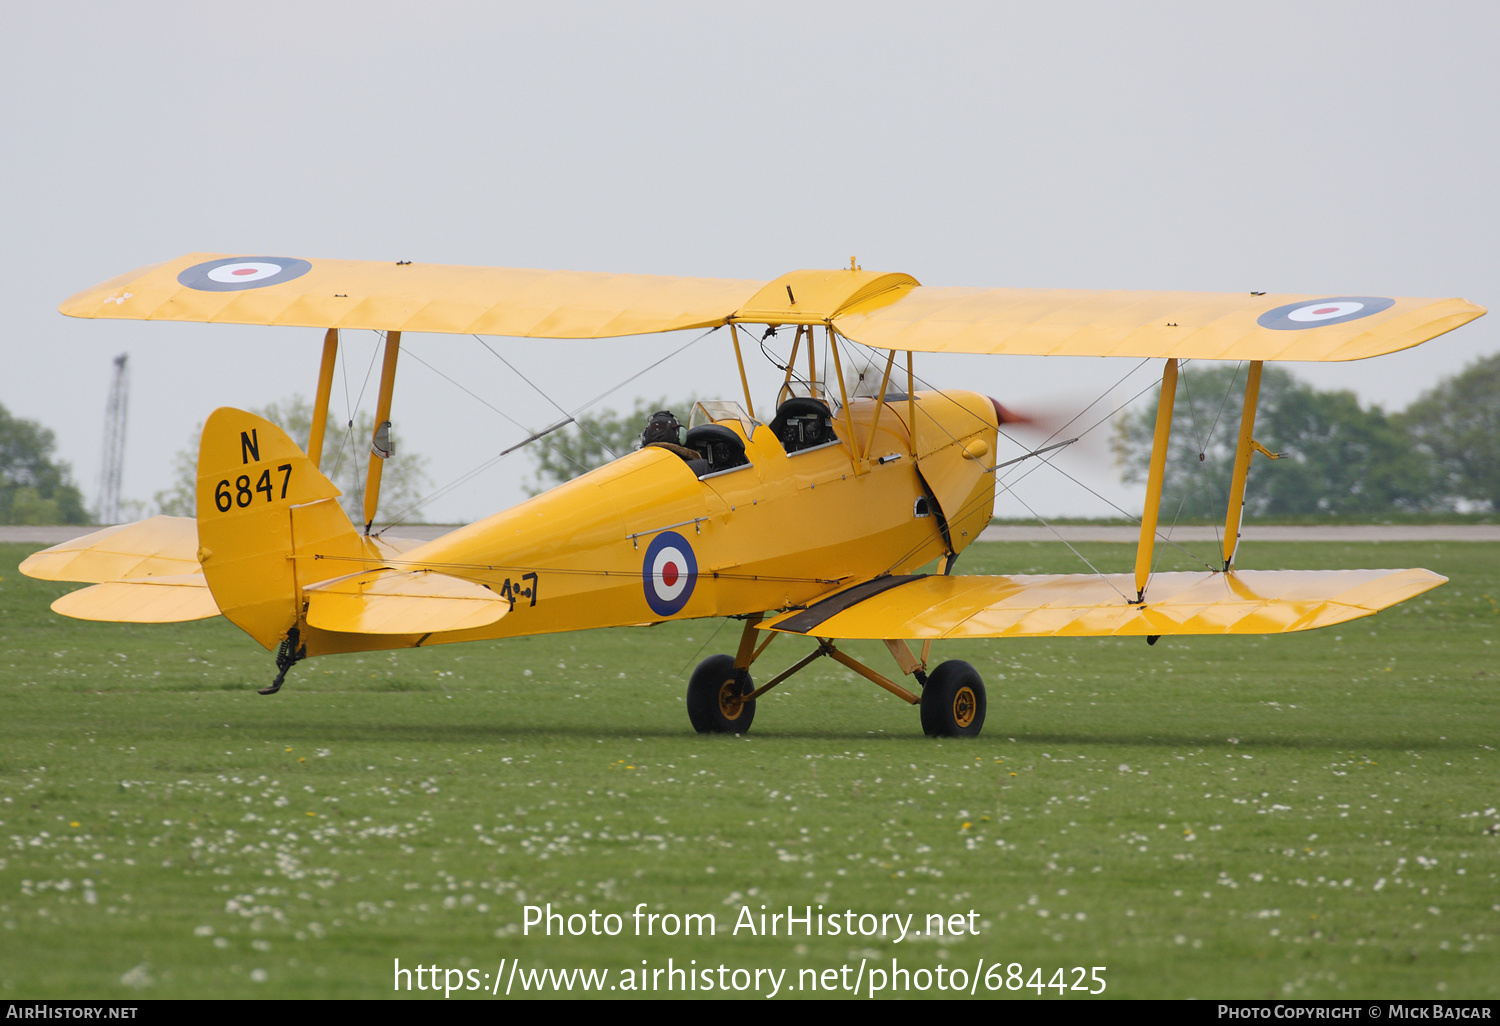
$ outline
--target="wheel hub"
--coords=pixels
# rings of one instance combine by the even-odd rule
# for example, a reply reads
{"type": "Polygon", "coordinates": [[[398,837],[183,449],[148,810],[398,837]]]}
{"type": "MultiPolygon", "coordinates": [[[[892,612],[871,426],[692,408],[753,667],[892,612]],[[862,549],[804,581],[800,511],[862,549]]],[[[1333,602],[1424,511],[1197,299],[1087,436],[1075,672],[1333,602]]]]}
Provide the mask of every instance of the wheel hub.
{"type": "Polygon", "coordinates": [[[721,684],[718,694],[718,700],[720,711],[727,720],[737,720],[745,708],[738,687],[738,681],[734,678],[728,678],[721,684]]]}
{"type": "Polygon", "coordinates": [[[953,702],[953,715],[955,723],[962,728],[966,728],[973,722],[977,709],[977,700],[974,692],[969,686],[962,686],[955,695],[953,702]]]}

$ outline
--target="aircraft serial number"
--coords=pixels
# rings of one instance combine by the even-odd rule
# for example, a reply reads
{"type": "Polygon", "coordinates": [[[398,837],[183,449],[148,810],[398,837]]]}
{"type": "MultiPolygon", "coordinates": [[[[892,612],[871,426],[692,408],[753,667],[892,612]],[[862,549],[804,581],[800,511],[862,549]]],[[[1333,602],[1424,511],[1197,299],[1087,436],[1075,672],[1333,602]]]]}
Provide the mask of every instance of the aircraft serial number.
{"type": "Polygon", "coordinates": [[[539,580],[537,573],[529,572],[521,575],[520,582],[530,581],[530,585],[525,587],[519,582],[514,582],[508,579],[503,582],[499,590],[500,596],[511,601],[513,610],[523,599],[529,599],[529,607],[535,607],[537,603],[538,585],[539,580]]]}
{"type": "MultiPolygon", "coordinates": [[[[249,475],[239,475],[232,484],[228,479],[220,480],[215,491],[215,505],[220,512],[227,512],[236,507],[245,508],[254,503],[257,493],[263,494],[267,502],[274,501],[276,489],[272,477],[272,472],[269,468],[264,470],[252,488],[249,475]]],[[[281,474],[279,498],[286,498],[292,467],[289,463],[274,468],[281,474]]]]}

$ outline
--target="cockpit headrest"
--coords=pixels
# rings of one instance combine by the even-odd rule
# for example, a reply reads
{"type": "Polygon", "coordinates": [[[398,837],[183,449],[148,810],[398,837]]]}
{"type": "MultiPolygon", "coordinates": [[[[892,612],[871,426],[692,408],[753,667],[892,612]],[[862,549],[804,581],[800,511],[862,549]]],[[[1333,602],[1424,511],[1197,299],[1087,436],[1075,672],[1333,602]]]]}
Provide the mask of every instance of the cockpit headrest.
{"type": "Polygon", "coordinates": [[[792,397],[781,403],[770,426],[773,432],[789,454],[833,441],[835,437],[832,427],[832,412],[827,402],[811,397],[792,397]]]}

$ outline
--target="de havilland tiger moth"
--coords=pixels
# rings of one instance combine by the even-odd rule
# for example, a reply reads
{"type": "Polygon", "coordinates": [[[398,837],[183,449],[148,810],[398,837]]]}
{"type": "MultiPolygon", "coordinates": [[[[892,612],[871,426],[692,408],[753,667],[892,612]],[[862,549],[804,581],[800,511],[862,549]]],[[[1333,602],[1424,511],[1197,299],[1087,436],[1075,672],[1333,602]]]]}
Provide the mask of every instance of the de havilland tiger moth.
{"type": "MultiPolygon", "coordinates": [[[[907,274],[848,269],[799,271],[760,281],[195,253],[117,277],[64,302],[67,316],[320,328],[323,348],[307,451],[266,418],[224,407],[208,415],[197,459],[196,518],[160,516],[103,530],[31,555],[20,568],[31,577],[90,584],[55,601],[57,613],[89,620],[158,623],[224,616],[276,656],[275,693],[297,661],[316,656],[708,617],[742,621],[737,652],[705,658],[690,676],[686,706],[693,727],[702,733],[748,731],[760,696],[821,656],[831,657],[918,709],[926,734],[974,737],[986,719],[985,686],[973,666],[955,659],[930,665],[931,643],[950,639],[1289,633],[1362,618],[1445,582],[1427,569],[1252,571],[1235,568],[1247,472],[1255,451],[1256,400],[1264,361],[1349,361],[1411,348],[1485,313],[1462,299],[926,287],[907,274]],[[424,543],[374,533],[402,334],[423,332],[585,340],[689,329],[713,331],[734,348],[744,400],[697,402],[685,433],[651,443],[511,508],[424,543]],[[954,563],[991,520],[996,485],[1000,428],[1013,418],[997,400],[975,392],[918,386],[914,353],[1102,356],[1165,360],[1134,574],[962,576],[954,563]],[[1219,565],[1195,573],[1151,571],[1179,363],[1188,360],[1238,361],[1248,365],[1219,565]],[[320,466],[341,331],[383,332],[383,361],[361,520],[353,523],[320,466]],[[757,414],[740,344],[780,332],[793,335],[780,394],[757,414]],[[802,658],[757,687],[750,670],[781,635],[801,643],[802,658]],[[883,641],[898,672],[883,675],[838,646],[854,638],[883,641]],[[873,396],[852,395],[845,377],[853,351],[876,353],[873,396]]],[[[1018,457],[1040,457],[1066,441],[1018,457]]]]}

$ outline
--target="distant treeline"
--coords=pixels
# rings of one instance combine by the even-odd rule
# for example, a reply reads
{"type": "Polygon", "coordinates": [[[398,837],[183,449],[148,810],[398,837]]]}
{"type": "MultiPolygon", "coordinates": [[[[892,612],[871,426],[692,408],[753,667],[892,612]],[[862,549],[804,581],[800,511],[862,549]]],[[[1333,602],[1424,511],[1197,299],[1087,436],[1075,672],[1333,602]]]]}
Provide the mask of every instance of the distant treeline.
{"type": "MultiPolygon", "coordinates": [[[[1500,513],[1500,357],[1497,353],[1444,380],[1399,413],[1361,405],[1353,392],[1316,390],[1275,365],[1264,368],[1254,438],[1287,458],[1272,462],[1257,454],[1250,465],[1246,514],[1296,519],[1389,517],[1427,519],[1440,514],[1500,513]]],[[[1246,375],[1245,365],[1185,366],[1177,392],[1162,511],[1164,520],[1213,520],[1222,518],[1228,494],[1246,375]]],[[[14,418],[0,405],[0,524],[88,524],[91,518],[67,463],[54,460],[54,433],[35,422],[14,418]]],[[[627,415],[604,409],[533,445],[536,476],[529,490],[541,491],[631,449],[651,409],[674,408],[661,399],[641,402],[627,415]]],[[[1126,481],[1140,483],[1147,475],[1155,417],[1152,403],[1118,419],[1112,444],[1126,481]]],[[[178,491],[156,496],[160,510],[190,515],[193,452],[180,454],[178,491]]],[[[402,499],[413,498],[420,476],[420,458],[414,458],[412,480],[393,480],[402,499]]],[[[287,404],[292,430],[311,417],[299,399],[287,404]]],[[[346,487],[357,504],[360,473],[346,487]]],[[[360,453],[357,444],[348,463],[357,469],[360,453]]],[[[368,426],[360,424],[355,436],[368,435],[368,426]]],[[[691,400],[675,405],[685,413],[691,400]]]]}
{"type": "Polygon", "coordinates": [[[0,405],[0,525],[90,524],[90,516],[84,505],[82,495],[71,479],[71,470],[68,464],[54,461],[55,438],[53,432],[32,421],[15,418],[0,405]]]}
{"type": "MultiPolygon", "coordinates": [[[[1276,366],[1265,366],[1253,438],[1288,458],[1272,461],[1257,454],[1251,462],[1246,495],[1246,514],[1301,518],[1500,512],[1500,357],[1497,353],[1444,380],[1399,413],[1387,413],[1378,406],[1363,407],[1351,391],[1319,391],[1276,366]]],[[[1163,519],[1219,519],[1225,511],[1237,440],[1246,374],[1246,366],[1217,365],[1184,367],[1177,390],[1162,507],[1163,519]]],[[[1127,482],[1146,481],[1155,419],[1154,402],[1118,419],[1112,447],[1127,482]]]]}

